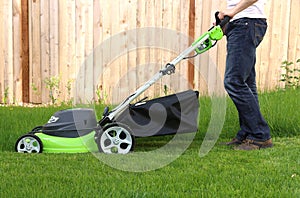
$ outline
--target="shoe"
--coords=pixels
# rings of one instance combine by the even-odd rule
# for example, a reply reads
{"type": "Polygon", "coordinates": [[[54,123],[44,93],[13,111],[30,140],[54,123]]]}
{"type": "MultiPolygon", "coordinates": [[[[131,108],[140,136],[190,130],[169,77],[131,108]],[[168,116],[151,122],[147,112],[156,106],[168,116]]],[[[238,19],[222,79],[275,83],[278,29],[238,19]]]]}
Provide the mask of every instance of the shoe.
{"type": "Polygon", "coordinates": [[[229,146],[234,145],[238,145],[242,144],[242,141],[241,141],[236,138],[234,138],[229,142],[224,143],[229,146]]]}
{"type": "Polygon", "coordinates": [[[272,141],[272,139],[270,139],[266,141],[256,141],[248,139],[246,139],[243,143],[236,147],[235,146],[235,150],[257,150],[267,148],[269,148],[273,146],[272,141]]]}

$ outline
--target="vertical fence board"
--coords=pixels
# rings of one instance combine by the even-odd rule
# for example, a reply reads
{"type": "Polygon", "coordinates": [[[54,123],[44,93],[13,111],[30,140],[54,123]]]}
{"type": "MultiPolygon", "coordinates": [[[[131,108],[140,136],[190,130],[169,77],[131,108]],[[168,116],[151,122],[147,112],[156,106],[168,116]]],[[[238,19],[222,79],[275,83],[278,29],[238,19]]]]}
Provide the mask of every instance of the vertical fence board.
{"type": "MultiPolygon", "coordinates": [[[[218,86],[220,85],[221,77],[222,75],[222,80],[224,74],[220,74],[219,72],[219,68],[223,68],[224,64],[218,64],[218,56],[224,56],[224,53],[218,53],[218,46],[216,46],[214,47],[208,51],[209,56],[208,65],[208,81],[209,89],[211,92],[216,94],[220,90],[218,86]]],[[[205,20],[207,20],[209,23],[206,31],[212,26],[215,21],[215,14],[216,10],[220,9],[220,4],[221,2],[214,0],[216,1],[212,1],[211,4],[210,13],[207,14],[205,20]]]]}
{"type": "Polygon", "coordinates": [[[13,103],[14,94],[14,85],[13,66],[14,68],[13,61],[13,44],[12,46],[13,40],[13,17],[12,12],[13,14],[13,8],[12,1],[5,1],[1,2],[1,6],[3,6],[3,9],[1,14],[2,18],[2,24],[1,41],[1,45],[0,58],[2,66],[0,68],[3,73],[1,73],[1,84],[2,96],[1,98],[2,102],[7,103],[13,103]]]}
{"type": "MultiPolygon", "coordinates": [[[[58,64],[58,74],[55,76],[60,78],[60,98],[65,101],[71,99],[75,93],[73,94],[72,90],[68,90],[67,87],[69,82],[73,82],[77,76],[76,72],[77,70],[76,66],[75,57],[77,50],[75,47],[76,43],[75,36],[76,31],[75,28],[75,9],[76,5],[75,0],[68,0],[64,1],[58,1],[59,9],[59,16],[58,14],[59,23],[58,21],[59,27],[58,33],[59,39],[58,38],[59,44],[58,51],[59,49],[58,64]]],[[[54,42],[53,48],[56,47],[54,42]]],[[[55,29],[53,29],[55,36],[55,29]]],[[[82,80],[82,85],[84,82],[82,80]]]]}
{"type": "MultiPolygon", "coordinates": [[[[69,14],[72,14],[72,9],[69,7],[76,3],[73,1],[66,0],[64,1],[58,1],[59,10],[58,19],[58,43],[59,41],[58,50],[59,54],[58,55],[58,67],[57,69],[58,73],[52,73],[55,74],[51,77],[58,77],[61,79],[65,79],[68,77],[68,73],[69,57],[68,55],[70,46],[68,46],[69,42],[69,38],[72,34],[72,32],[69,32],[70,25],[74,25],[70,23],[71,18],[70,20],[69,14]]],[[[65,86],[65,82],[61,81],[59,84],[60,88],[65,86]]],[[[65,97],[63,93],[59,96],[64,99],[65,97]]],[[[55,44],[52,43],[52,48],[53,46],[55,51],[55,44]]],[[[52,27],[52,31],[54,31],[54,36],[55,34],[55,29],[53,28],[52,27]]]]}
{"type": "MultiPolygon", "coordinates": [[[[169,62],[190,45],[190,43],[209,29],[214,21],[214,11],[226,8],[226,1],[194,0],[187,1],[181,0],[172,1],[168,0],[147,0],[143,1],[131,0],[113,2],[102,0],[69,0],[65,1],[53,0],[49,1],[45,0],[3,0],[0,4],[0,17],[1,21],[0,42],[0,102],[16,103],[22,101],[36,103],[44,103],[49,102],[49,90],[46,86],[44,79],[55,76],[60,77],[60,95],[55,96],[62,101],[69,100],[74,97],[81,102],[87,102],[101,99],[109,102],[118,103],[144,83],[169,62]],[[178,32],[177,38],[170,38],[161,27],[178,32]],[[141,34],[140,28],[151,27],[153,31],[141,34]],[[194,36],[188,41],[183,41],[181,35],[194,36]],[[143,43],[147,45],[140,49],[130,50],[143,43]],[[105,49],[96,50],[98,45],[105,43],[105,49]],[[149,41],[157,43],[161,47],[153,47],[151,42],[147,47],[149,41]],[[116,51],[123,54],[116,55],[116,51]],[[71,83],[76,78],[76,82],[71,83]]],[[[266,10],[269,26],[266,36],[257,51],[257,79],[259,90],[269,90],[285,84],[279,82],[280,76],[283,71],[280,67],[282,61],[287,60],[295,62],[300,56],[299,42],[300,28],[297,20],[300,1],[296,0],[289,0],[284,2],[279,0],[267,0],[266,10]]],[[[174,93],[188,88],[188,82],[183,82],[185,78],[190,79],[190,85],[204,94],[208,92],[208,83],[211,90],[217,90],[216,84],[222,84],[225,67],[226,49],[226,39],[222,39],[215,48],[198,57],[191,62],[186,61],[182,62],[177,66],[175,75],[165,77],[148,90],[144,95],[152,97],[164,94],[164,85],[171,87],[174,93]],[[194,74],[190,76],[191,68],[195,69],[194,74]]],[[[299,63],[292,66],[299,67],[299,63]]]]}
{"type": "Polygon", "coordinates": [[[86,24],[85,29],[85,41],[84,54],[85,74],[85,86],[84,90],[85,98],[85,102],[91,102],[94,98],[94,86],[93,88],[94,81],[94,77],[93,72],[94,74],[93,57],[93,7],[93,0],[84,0],[85,4],[84,15],[85,15],[84,20],[85,18],[84,23],[86,24]]]}
{"type": "MultiPolygon", "coordinates": [[[[281,61],[276,63],[278,64],[274,65],[273,66],[275,71],[276,71],[274,75],[273,73],[273,83],[271,84],[278,84],[278,87],[283,87],[282,83],[279,84],[281,78],[281,74],[284,72],[280,66],[283,61],[287,60],[288,56],[288,45],[289,31],[285,31],[288,30],[289,30],[290,22],[289,16],[291,15],[291,8],[290,10],[291,4],[291,0],[288,0],[284,3],[281,2],[280,11],[280,15],[281,23],[279,27],[280,27],[280,43],[279,47],[280,51],[278,49],[279,53],[279,60],[281,61]]],[[[274,88],[274,86],[270,86],[269,88],[270,90],[274,88]]]]}
{"type": "Polygon", "coordinates": [[[13,47],[15,47],[11,44],[14,43],[13,36],[14,32],[13,31],[13,8],[12,1],[8,2],[7,3],[7,14],[5,17],[4,23],[7,29],[6,28],[6,33],[7,35],[5,43],[6,49],[4,53],[5,53],[5,67],[4,71],[5,73],[4,77],[5,81],[4,86],[5,84],[5,89],[7,89],[7,102],[11,104],[13,103],[14,97],[13,92],[14,94],[14,68],[13,47]]]}
{"type": "MultiPolygon", "coordinates": [[[[162,23],[162,27],[168,29],[172,29],[173,24],[173,20],[178,20],[177,19],[173,19],[173,7],[175,11],[175,9],[178,4],[178,0],[174,1],[175,2],[171,4],[169,0],[164,0],[163,2],[162,23]]],[[[163,66],[167,63],[173,58],[175,54],[174,55],[173,49],[175,48],[174,43],[171,43],[171,45],[169,45],[171,49],[167,49],[168,44],[168,43],[165,42],[170,42],[170,35],[167,35],[164,30],[163,32],[162,39],[162,47],[167,48],[162,51],[162,58],[161,63],[163,66]]],[[[171,75],[167,75],[162,78],[164,79],[160,80],[161,84],[157,84],[154,94],[154,96],[156,96],[160,95],[160,89],[162,85],[164,88],[167,88],[169,93],[176,91],[174,90],[173,81],[171,84],[171,78],[175,75],[169,76],[171,75]]],[[[160,68],[155,67],[156,72],[160,68]]],[[[179,71],[177,66],[177,72],[179,71]]],[[[155,55],[154,60],[156,63],[155,59],[155,55]]]]}
{"type": "Polygon", "coordinates": [[[112,4],[107,4],[105,0],[101,0],[100,2],[102,17],[103,15],[102,22],[103,20],[102,27],[102,35],[103,41],[107,41],[104,44],[105,49],[101,49],[102,55],[103,79],[102,84],[98,86],[102,89],[99,90],[102,91],[105,96],[107,95],[107,100],[111,101],[111,92],[110,81],[112,76],[110,76],[111,66],[110,68],[111,51],[113,47],[110,44],[108,40],[111,36],[111,24],[110,20],[111,20],[110,16],[112,12],[111,13],[111,8],[112,4]]]}
{"type": "MultiPolygon", "coordinates": [[[[5,38],[5,34],[6,28],[3,22],[2,24],[1,22],[0,27],[1,27],[0,30],[0,102],[3,103],[4,93],[4,74],[5,60],[4,53],[5,45],[4,47],[5,38]]],[[[0,13],[0,21],[4,21],[5,19],[5,12],[7,12],[7,9],[4,9],[5,7],[4,1],[0,1],[0,8],[1,6],[0,13]]]]}
{"type": "MultiPolygon", "coordinates": [[[[189,36],[188,41],[190,45],[194,40],[195,36],[195,31],[196,25],[195,21],[196,17],[196,0],[190,0],[189,5],[189,15],[188,38],[189,36]]],[[[187,71],[188,75],[187,78],[189,82],[189,86],[192,88],[196,87],[195,86],[195,68],[195,63],[194,59],[190,59],[189,61],[188,59],[187,71]]],[[[184,2],[183,0],[182,2],[184,2]]]]}
{"type": "MultiPolygon", "coordinates": [[[[197,37],[201,35],[208,30],[208,29],[211,25],[211,18],[210,20],[211,15],[210,12],[211,8],[211,4],[212,2],[208,0],[204,0],[196,3],[197,6],[201,6],[200,8],[196,7],[196,10],[201,10],[200,12],[195,15],[197,16],[196,25],[196,27],[198,23],[200,25],[196,28],[196,32],[195,35],[199,35],[195,37],[197,37]]],[[[197,64],[198,70],[196,75],[198,75],[198,90],[199,90],[201,94],[206,94],[208,89],[209,68],[208,69],[209,61],[209,52],[197,57],[195,60],[195,64],[197,64]]]]}
{"type": "MultiPolygon", "coordinates": [[[[28,103],[30,100],[29,101],[30,88],[30,84],[29,77],[30,79],[29,70],[29,21],[29,11],[28,7],[29,3],[28,0],[21,0],[21,50],[21,57],[22,77],[22,102],[28,103]]],[[[16,93],[16,94],[21,95],[20,93],[16,93]]]]}
{"type": "MultiPolygon", "coordinates": [[[[192,42],[202,34],[202,26],[201,28],[202,21],[202,17],[203,7],[202,0],[195,0],[195,16],[194,33],[193,31],[194,36],[195,37],[191,38],[192,42]]],[[[200,73],[200,60],[197,56],[196,58],[192,59],[194,67],[194,87],[196,90],[200,90],[200,85],[204,84],[203,83],[203,81],[201,82],[202,79],[200,73]]],[[[202,94],[201,91],[200,93],[202,94]]]]}
{"type": "Polygon", "coordinates": [[[13,98],[13,103],[18,103],[22,102],[22,69],[21,62],[22,64],[21,57],[22,48],[21,43],[22,45],[21,38],[21,21],[22,17],[21,12],[21,0],[13,0],[13,51],[13,87],[14,87],[12,96],[13,98]]]}
{"type": "MultiPolygon", "coordinates": [[[[147,8],[148,12],[147,18],[151,19],[146,26],[151,27],[152,32],[147,35],[151,38],[152,42],[151,44],[155,43],[163,47],[165,46],[164,41],[164,30],[163,32],[164,24],[164,11],[165,13],[164,7],[166,2],[162,0],[157,0],[149,3],[147,8]],[[162,20],[155,20],[159,18],[162,20]],[[151,8],[153,7],[154,9],[151,8]],[[150,16],[155,16],[153,17],[150,16]]],[[[149,48],[148,47],[149,53],[149,62],[145,62],[144,64],[149,66],[149,71],[150,73],[144,75],[144,81],[146,81],[150,79],[156,73],[165,66],[166,62],[165,55],[164,57],[166,51],[158,46],[159,47],[153,47],[149,48]]],[[[145,95],[145,96],[154,97],[158,95],[163,95],[164,90],[163,89],[164,85],[167,84],[168,78],[163,78],[163,79],[154,84],[154,85],[147,94],[147,91],[145,95]]]]}
{"type": "MultiPolygon", "coordinates": [[[[217,58],[216,63],[218,70],[217,76],[218,74],[217,80],[218,80],[217,82],[219,86],[218,85],[216,93],[217,92],[223,94],[224,92],[223,83],[225,71],[226,63],[226,52],[227,54],[226,47],[226,36],[224,36],[222,40],[218,41],[216,48],[217,48],[217,58]]],[[[225,9],[227,6],[226,1],[220,0],[219,0],[217,5],[216,6],[215,10],[212,11],[216,12],[214,11],[225,9]]]]}
{"type": "Polygon", "coordinates": [[[267,1],[265,8],[266,15],[268,16],[267,20],[268,24],[268,28],[265,36],[261,46],[258,49],[257,54],[257,61],[256,65],[257,79],[258,88],[261,92],[262,91],[261,87],[265,87],[268,82],[267,74],[268,66],[269,68],[269,63],[271,44],[271,34],[273,26],[271,25],[273,17],[273,13],[272,12],[273,6],[274,6],[272,1],[267,1]]]}
{"type": "Polygon", "coordinates": [[[290,60],[291,60],[295,63],[294,65],[294,69],[298,69],[298,78],[300,74],[299,69],[300,71],[300,62],[296,63],[297,60],[300,60],[300,24],[297,19],[299,15],[299,9],[294,9],[300,7],[300,1],[292,0],[293,4],[291,7],[293,8],[291,18],[291,24],[295,24],[295,26],[291,26],[291,31],[295,32],[294,36],[291,36],[291,38],[289,41],[289,43],[293,43],[294,42],[295,44],[292,49],[291,51],[295,51],[293,56],[293,54],[292,53],[289,59],[290,60]]]}
{"type": "MultiPolygon", "coordinates": [[[[147,39],[146,35],[144,36],[139,36],[141,35],[139,30],[144,27],[147,20],[145,16],[146,16],[147,6],[148,1],[144,2],[138,0],[137,3],[137,26],[136,24],[137,30],[137,37],[138,35],[136,42],[137,46],[140,46],[140,44],[145,42],[147,39]]],[[[138,48],[136,54],[136,78],[137,82],[136,83],[137,87],[141,86],[144,81],[144,76],[145,74],[144,69],[142,66],[146,61],[146,49],[144,48],[138,48]]],[[[141,97],[144,97],[144,94],[142,94],[141,97]]]]}
{"type": "Polygon", "coordinates": [[[104,93],[102,83],[103,85],[103,63],[102,59],[103,49],[101,45],[103,40],[102,30],[103,28],[103,23],[102,8],[101,1],[99,0],[94,0],[93,13],[94,28],[93,29],[93,45],[94,49],[93,56],[94,73],[93,77],[94,81],[93,83],[95,94],[95,100],[97,101],[106,102],[105,94],[104,93]]]}
{"type": "Polygon", "coordinates": [[[59,61],[58,57],[59,53],[58,47],[59,41],[58,31],[59,27],[59,18],[58,20],[59,14],[59,5],[58,1],[60,0],[53,0],[49,1],[50,12],[49,23],[49,44],[50,52],[49,50],[50,58],[49,62],[50,68],[50,72],[49,70],[50,76],[55,76],[59,75],[59,71],[58,65],[59,67],[59,61]]]}
{"type": "MultiPolygon", "coordinates": [[[[172,53],[170,59],[165,62],[164,64],[171,61],[181,53],[181,51],[188,47],[190,45],[182,38],[188,36],[188,32],[187,31],[189,26],[188,25],[189,15],[186,15],[184,9],[189,10],[189,1],[185,1],[183,5],[181,0],[178,0],[173,3],[172,15],[172,27],[171,29],[176,32],[176,37],[175,37],[170,40],[172,53]],[[176,41],[177,39],[177,42],[173,42],[176,41]],[[184,46],[183,48],[181,47],[184,46]]],[[[176,71],[174,75],[172,75],[169,82],[171,87],[175,93],[178,92],[188,89],[187,84],[188,84],[187,79],[187,61],[189,60],[184,60],[176,66],[176,71]]],[[[170,44],[166,45],[170,47],[170,44]]]]}
{"type": "Polygon", "coordinates": [[[48,103],[49,101],[49,90],[46,86],[45,80],[50,78],[50,72],[51,68],[50,61],[50,53],[49,55],[50,49],[50,33],[49,29],[50,27],[49,23],[50,19],[49,7],[50,9],[49,2],[50,1],[45,0],[41,0],[40,7],[40,24],[41,32],[40,54],[41,61],[40,59],[41,75],[42,80],[41,85],[42,85],[41,90],[41,97],[42,103],[48,103]]]}
{"type": "MultiPolygon", "coordinates": [[[[180,10],[181,12],[181,5],[180,0],[176,0],[172,2],[172,9],[170,15],[171,16],[170,21],[171,23],[170,27],[173,31],[180,32],[180,27],[184,24],[180,23],[182,22],[181,17],[184,17],[184,15],[181,15],[180,10]]],[[[177,65],[175,74],[171,76],[168,83],[173,93],[174,92],[175,93],[180,91],[180,84],[181,84],[180,80],[183,80],[184,76],[181,76],[181,74],[184,74],[184,70],[185,62],[187,61],[183,61],[177,65]]],[[[169,62],[179,55],[180,51],[179,53],[180,39],[179,34],[176,33],[177,38],[175,37],[170,39],[169,35],[165,35],[166,41],[170,43],[165,43],[165,45],[167,49],[169,45],[171,49],[169,59],[164,61],[163,65],[169,62]],[[178,41],[177,42],[173,42],[172,43],[173,39],[178,41]]],[[[162,94],[159,91],[157,95],[158,95],[162,94]]]]}
{"type": "Polygon", "coordinates": [[[87,56],[88,50],[87,50],[89,43],[88,36],[89,38],[88,26],[89,28],[89,23],[87,23],[87,20],[93,20],[91,19],[87,19],[88,6],[88,2],[87,2],[80,0],[76,0],[76,42],[77,40],[76,47],[76,57],[77,71],[79,71],[77,78],[76,88],[77,92],[77,98],[78,96],[80,102],[84,103],[89,102],[89,96],[86,95],[87,91],[87,87],[88,85],[86,84],[89,73],[88,68],[89,68],[87,63],[85,59],[87,56]]]}
{"type": "MultiPolygon", "coordinates": [[[[75,0],[69,0],[67,5],[68,15],[67,22],[68,26],[67,33],[67,48],[68,46],[67,53],[68,61],[66,66],[64,67],[67,67],[67,72],[66,74],[62,74],[62,78],[64,82],[64,84],[62,85],[64,89],[66,94],[63,96],[68,100],[72,100],[72,98],[75,98],[75,79],[77,78],[78,74],[78,69],[77,65],[78,63],[76,60],[76,43],[77,45],[76,28],[77,24],[76,19],[76,5],[75,0]],[[68,88],[68,86],[72,85],[73,84],[74,85],[68,88]]],[[[60,67],[63,65],[59,65],[60,67]]]]}
{"type": "MultiPolygon", "coordinates": [[[[211,88],[211,76],[214,74],[210,72],[210,71],[211,55],[211,51],[212,50],[208,51],[204,54],[200,55],[201,62],[200,69],[201,75],[203,75],[205,83],[205,84],[203,85],[207,87],[202,87],[204,90],[205,93],[207,88],[207,93],[211,88]]],[[[204,9],[202,15],[202,33],[199,35],[201,35],[208,30],[211,25],[211,20],[212,14],[211,16],[212,8],[212,1],[207,0],[203,2],[204,9]]],[[[201,86],[200,89],[201,91],[201,86]]]]}
{"type": "Polygon", "coordinates": [[[41,57],[41,53],[40,49],[41,45],[40,21],[40,0],[30,0],[29,3],[30,16],[29,20],[30,38],[30,71],[30,101],[33,103],[41,103],[42,101],[41,95],[42,93],[42,89],[41,68],[41,62],[40,64],[41,57]]]}
{"type": "MultiPolygon", "coordinates": [[[[144,27],[148,28],[149,26],[152,30],[146,33],[145,52],[145,62],[143,62],[144,68],[143,72],[144,72],[142,80],[143,84],[148,80],[154,75],[156,70],[159,66],[158,65],[159,49],[155,48],[156,47],[151,47],[153,44],[153,39],[154,35],[159,37],[163,35],[158,35],[156,30],[155,27],[160,27],[155,25],[162,24],[164,19],[163,18],[163,4],[164,4],[163,0],[159,1],[155,0],[156,1],[147,0],[146,3],[146,11],[145,16],[146,20],[144,24],[144,27]],[[155,18],[159,18],[160,15],[162,21],[155,21],[155,18]],[[159,6],[160,2],[162,6],[159,6]],[[156,7],[157,4],[158,6],[156,7]],[[154,16],[152,17],[149,16],[154,16]]],[[[153,86],[148,89],[145,93],[146,98],[147,97],[151,97],[155,96],[156,92],[159,88],[156,83],[153,86]]]]}
{"type": "Polygon", "coordinates": [[[127,29],[130,30],[130,34],[127,34],[127,43],[128,49],[127,54],[127,67],[128,73],[127,78],[129,79],[128,86],[128,93],[131,94],[134,92],[138,85],[137,84],[137,77],[136,73],[138,65],[137,64],[137,48],[136,50],[137,42],[137,31],[136,29],[137,25],[137,14],[138,4],[137,0],[131,1],[133,0],[128,0],[127,3],[127,11],[128,19],[127,21],[128,25],[127,29]]]}
{"type": "MultiPolygon", "coordinates": [[[[291,61],[295,63],[298,60],[296,59],[300,59],[300,24],[298,19],[299,17],[300,0],[291,0],[291,8],[290,6],[291,12],[289,18],[290,22],[289,31],[288,30],[289,34],[288,41],[284,41],[287,42],[288,42],[288,61],[291,61]]],[[[294,64],[295,68],[296,68],[300,69],[300,64],[298,64],[298,68],[296,64],[294,64]]]]}
{"type": "Polygon", "coordinates": [[[277,50],[280,49],[280,43],[281,35],[280,27],[282,24],[282,19],[278,20],[277,16],[280,15],[280,6],[277,6],[282,3],[286,3],[279,0],[274,0],[273,9],[272,8],[273,19],[270,24],[272,27],[272,33],[270,34],[271,40],[272,45],[275,46],[270,49],[270,58],[268,63],[267,76],[267,81],[265,84],[266,89],[270,91],[272,84],[276,84],[278,82],[276,82],[278,71],[280,67],[280,62],[282,61],[280,56],[281,50],[277,50]]]}
{"type": "Polygon", "coordinates": [[[124,1],[122,0],[118,0],[114,2],[117,4],[110,6],[111,12],[110,16],[111,30],[111,34],[112,38],[110,38],[111,47],[110,52],[111,56],[111,60],[114,60],[109,65],[110,69],[110,73],[109,86],[111,90],[111,95],[112,99],[111,101],[115,104],[121,103],[122,97],[120,96],[120,92],[121,88],[119,87],[123,84],[120,84],[121,67],[120,53],[122,50],[122,46],[124,46],[124,35],[119,34],[121,30],[120,29],[120,1],[124,1]],[[114,18],[114,20],[111,19],[114,18]]]}
{"type": "Polygon", "coordinates": [[[114,66],[119,68],[118,82],[117,83],[119,95],[118,101],[122,101],[123,100],[130,95],[129,89],[130,90],[129,84],[128,71],[128,39],[127,35],[126,30],[128,30],[128,1],[122,0],[119,3],[119,8],[118,12],[119,12],[118,31],[120,34],[119,48],[117,47],[122,54],[121,53],[119,57],[117,57],[117,64],[119,64],[114,66]]]}

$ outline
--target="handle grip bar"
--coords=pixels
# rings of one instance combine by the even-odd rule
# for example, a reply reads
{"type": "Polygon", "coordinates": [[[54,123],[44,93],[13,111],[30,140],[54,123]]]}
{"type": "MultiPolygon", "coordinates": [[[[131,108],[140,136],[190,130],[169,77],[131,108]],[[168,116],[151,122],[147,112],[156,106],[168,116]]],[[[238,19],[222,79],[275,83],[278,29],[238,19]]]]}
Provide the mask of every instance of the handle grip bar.
{"type": "Polygon", "coordinates": [[[218,11],[215,13],[216,25],[220,25],[221,29],[222,28],[230,21],[231,17],[227,16],[226,17],[225,15],[223,20],[220,20],[219,16],[218,18],[219,11],[218,11]]]}

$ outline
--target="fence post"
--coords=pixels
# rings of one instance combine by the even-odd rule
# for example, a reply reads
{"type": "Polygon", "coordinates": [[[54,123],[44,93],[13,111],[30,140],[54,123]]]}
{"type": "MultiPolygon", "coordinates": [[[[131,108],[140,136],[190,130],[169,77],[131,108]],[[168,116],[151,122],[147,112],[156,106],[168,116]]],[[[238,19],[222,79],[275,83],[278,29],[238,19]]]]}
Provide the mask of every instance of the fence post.
{"type": "Polygon", "coordinates": [[[22,75],[22,101],[28,103],[29,101],[29,42],[28,15],[28,0],[21,0],[21,43],[21,57],[22,57],[21,61],[22,75]]]}
{"type": "MultiPolygon", "coordinates": [[[[190,4],[189,9],[190,7],[189,14],[189,37],[190,41],[188,42],[191,43],[194,41],[190,39],[192,39],[195,37],[195,0],[190,0],[190,4]]],[[[188,60],[188,79],[189,85],[191,85],[194,90],[195,85],[194,78],[194,63],[191,59],[189,62],[188,60]]]]}

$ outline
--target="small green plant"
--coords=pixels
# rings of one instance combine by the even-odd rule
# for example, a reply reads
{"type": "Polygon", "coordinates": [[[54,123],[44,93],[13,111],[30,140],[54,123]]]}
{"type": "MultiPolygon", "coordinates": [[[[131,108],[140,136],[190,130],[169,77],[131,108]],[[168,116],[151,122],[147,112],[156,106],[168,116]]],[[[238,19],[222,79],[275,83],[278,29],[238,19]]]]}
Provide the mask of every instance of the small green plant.
{"type": "MultiPolygon", "coordinates": [[[[294,89],[300,86],[300,69],[296,68],[292,69],[292,65],[294,65],[294,62],[285,61],[283,62],[282,63],[281,68],[283,68],[285,72],[282,75],[281,73],[281,77],[280,81],[283,82],[285,82],[285,88],[294,88],[294,89]]],[[[296,64],[300,63],[300,59],[299,58],[296,62],[296,64]]]]}
{"type": "Polygon", "coordinates": [[[166,85],[164,85],[164,94],[165,96],[168,95],[168,86],[166,85]]]}
{"type": "Polygon", "coordinates": [[[107,101],[108,95],[105,91],[103,94],[103,88],[101,84],[99,87],[98,85],[96,92],[97,98],[96,103],[101,104],[99,105],[103,105],[107,104],[107,101]]]}
{"type": "Polygon", "coordinates": [[[39,93],[38,92],[38,89],[36,85],[33,83],[32,82],[31,87],[32,89],[35,94],[39,93]]]}
{"type": "Polygon", "coordinates": [[[70,105],[74,104],[73,103],[73,98],[71,98],[71,93],[72,87],[73,79],[69,79],[66,86],[67,90],[68,98],[67,104],[70,105]]]}
{"type": "Polygon", "coordinates": [[[56,104],[57,100],[59,97],[60,93],[61,93],[59,89],[60,81],[60,77],[58,76],[51,76],[53,77],[46,78],[44,81],[45,85],[46,83],[46,88],[50,89],[49,90],[49,96],[51,100],[52,104],[56,104]]]}
{"type": "Polygon", "coordinates": [[[3,99],[2,100],[4,104],[7,104],[8,103],[9,91],[9,87],[7,87],[6,89],[5,87],[3,99]]]}
{"type": "Polygon", "coordinates": [[[41,93],[38,87],[35,83],[32,82],[31,84],[32,94],[36,96],[37,97],[38,97],[42,94],[41,93]]]}

